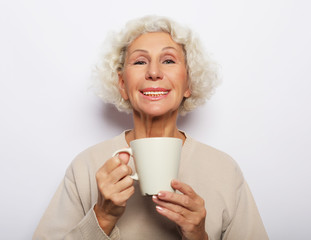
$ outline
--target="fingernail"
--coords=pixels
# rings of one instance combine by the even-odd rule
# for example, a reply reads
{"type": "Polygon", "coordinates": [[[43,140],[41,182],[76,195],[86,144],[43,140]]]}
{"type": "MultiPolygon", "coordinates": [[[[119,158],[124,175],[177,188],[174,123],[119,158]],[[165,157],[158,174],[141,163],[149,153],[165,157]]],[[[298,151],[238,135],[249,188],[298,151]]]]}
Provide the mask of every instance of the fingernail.
{"type": "Polygon", "coordinates": [[[157,196],[155,194],[154,196],[153,194],[152,199],[157,200],[157,196]]]}
{"type": "Polygon", "coordinates": [[[161,192],[159,192],[157,196],[160,197],[164,197],[165,195],[165,193],[161,192]]]}
{"type": "Polygon", "coordinates": [[[163,211],[163,208],[159,206],[156,206],[156,209],[159,211],[163,211]]]}
{"type": "Polygon", "coordinates": [[[174,179],[173,178],[172,183],[178,184],[180,182],[176,179],[174,179]]]}

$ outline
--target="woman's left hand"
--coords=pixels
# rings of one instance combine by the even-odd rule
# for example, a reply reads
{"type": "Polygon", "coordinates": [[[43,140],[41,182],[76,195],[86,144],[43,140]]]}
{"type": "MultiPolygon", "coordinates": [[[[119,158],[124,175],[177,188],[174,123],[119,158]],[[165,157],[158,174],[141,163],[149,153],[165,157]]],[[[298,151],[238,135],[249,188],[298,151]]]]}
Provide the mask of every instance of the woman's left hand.
{"type": "Polygon", "coordinates": [[[159,192],[157,196],[153,196],[153,201],[157,204],[156,208],[159,213],[174,222],[179,226],[181,230],[183,235],[183,239],[192,240],[208,240],[208,236],[205,230],[205,223],[206,211],[204,201],[200,196],[196,194],[192,188],[188,185],[177,180],[173,180],[170,185],[175,189],[181,192],[182,194],[171,192],[163,191],[159,192]]]}

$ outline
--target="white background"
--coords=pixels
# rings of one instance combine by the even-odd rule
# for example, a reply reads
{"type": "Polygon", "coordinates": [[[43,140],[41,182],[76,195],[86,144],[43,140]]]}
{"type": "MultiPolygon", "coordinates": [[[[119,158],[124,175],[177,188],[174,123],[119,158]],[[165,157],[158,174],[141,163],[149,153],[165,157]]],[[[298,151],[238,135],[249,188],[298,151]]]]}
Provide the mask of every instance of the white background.
{"type": "Polygon", "coordinates": [[[275,240],[310,239],[311,191],[311,152],[311,115],[310,111],[311,95],[311,29],[310,1],[285,0],[189,1],[144,1],[56,0],[52,1],[32,0],[9,0],[0,2],[0,151],[0,186],[1,192],[0,239],[30,239],[32,234],[73,157],[89,146],[103,140],[108,139],[131,127],[132,122],[129,115],[118,113],[112,106],[103,104],[89,89],[91,71],[108,30],[119,30],[127,20],[147,14],[165,15],[191,27],[199,35],[207,50],[212,53],[222,68],[223,82],[210,102],[179,121],[179,127],[193,137],[228,153],[238,162],[252,190],[270,238],[275,240]]]}

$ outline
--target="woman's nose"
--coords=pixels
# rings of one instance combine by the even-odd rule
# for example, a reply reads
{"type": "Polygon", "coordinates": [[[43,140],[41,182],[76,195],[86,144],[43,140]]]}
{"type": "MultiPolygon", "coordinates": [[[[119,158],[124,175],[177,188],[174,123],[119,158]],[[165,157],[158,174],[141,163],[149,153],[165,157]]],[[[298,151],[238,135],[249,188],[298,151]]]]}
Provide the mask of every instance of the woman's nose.
{"type": "Polygon", "coordinates": [[[151,63],[150,63],[147,70],[146,75],[146,80],[150,80],[155,81],[163,79],[163,74],[161,70],[160,64],[155,62],[151,63]]]}

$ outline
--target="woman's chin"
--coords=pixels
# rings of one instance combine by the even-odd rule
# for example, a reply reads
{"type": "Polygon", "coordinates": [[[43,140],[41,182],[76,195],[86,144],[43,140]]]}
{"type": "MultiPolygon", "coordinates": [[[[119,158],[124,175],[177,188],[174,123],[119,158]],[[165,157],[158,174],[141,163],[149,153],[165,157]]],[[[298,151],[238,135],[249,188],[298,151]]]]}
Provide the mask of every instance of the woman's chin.
{"type": "Polygon", "coordinates": [[[170,116],[176,114],[177,114],[178,110],[166,109],[162,107],[151,107],[146,109],[142,109],[139,111],[140,115],[144,115],[148,117],[154,118],[155,117],[161,117],[170,116]]]}

